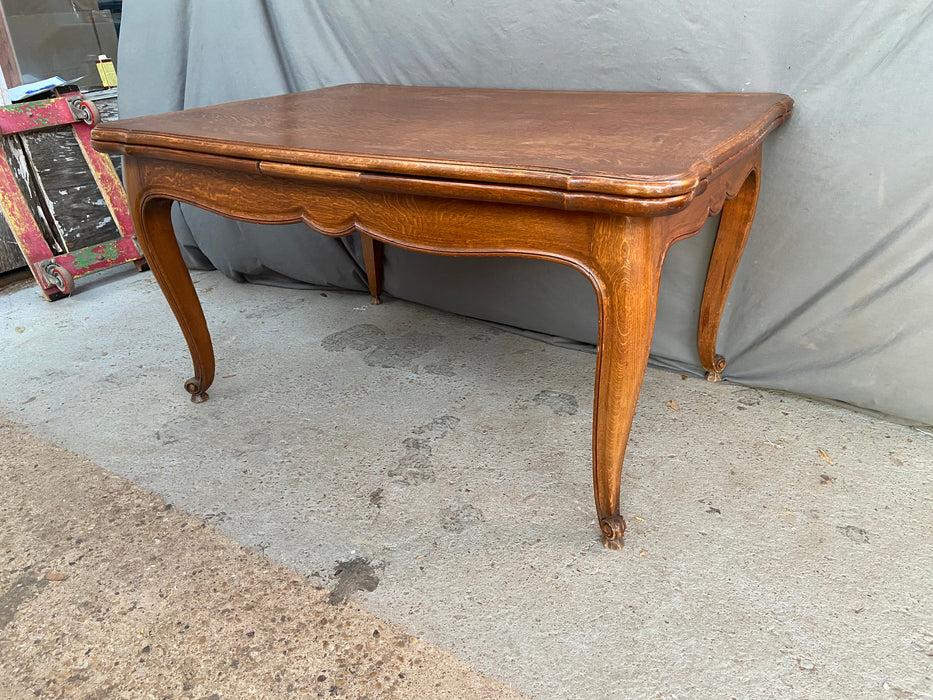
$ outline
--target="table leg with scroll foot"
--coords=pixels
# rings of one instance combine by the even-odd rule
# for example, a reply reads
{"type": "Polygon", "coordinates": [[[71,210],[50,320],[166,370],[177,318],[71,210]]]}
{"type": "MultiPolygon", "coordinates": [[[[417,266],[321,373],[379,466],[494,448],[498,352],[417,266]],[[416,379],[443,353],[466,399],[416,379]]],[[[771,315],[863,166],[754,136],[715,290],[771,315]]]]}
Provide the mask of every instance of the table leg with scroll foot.
{"type": "Polygon", "coordinates": [[[722,372],[726,365],[726,359],[715,351],[719,328],[725,304],[749,234],[755,214],[760,185],[761,150],[759,145],[755,163],[735,197],[725,201],[711,257],[700,311],[698,341],[699,356],[708,380],[712,382],[723,381],[722,372]]]}
{"type": "Polygon", "coordinates": [[[599,333],[594,404],[593,459],[595,500],[603,544],[610,549],[621,549],[626,525],[619,511],[621,475],[627,443],[648,358],[656,311],[660,261],[652,242],[652,222],[646,219],[623,219],[619,227],[597,226],[593,249],[598,257],[593,272],[599,307],[599,333]]]}
{"type": "Polygon", "coordinates": [[[172,200],[151,195],[139,186],[141,181],[135,159],[127,156],[124,166],[127,194],[131,205],[138,240],[151,270],[171,308],[187,341],[194,368],[194,376],[186,381],[184,385],[194,403],[202,403],[208,399],[207,390],[214,378],[215,365],[212,344],[202,308],[176,239],[171,220],[172,200]]]}

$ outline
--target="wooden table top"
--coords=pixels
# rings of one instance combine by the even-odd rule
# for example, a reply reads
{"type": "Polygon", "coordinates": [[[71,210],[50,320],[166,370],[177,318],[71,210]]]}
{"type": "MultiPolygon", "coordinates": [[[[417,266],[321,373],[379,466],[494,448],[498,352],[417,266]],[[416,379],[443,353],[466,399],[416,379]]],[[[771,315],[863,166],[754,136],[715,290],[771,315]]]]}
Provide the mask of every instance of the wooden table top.
{"type": "Polygon", "coordinates": [[[764,136],[790,116],[794,101],[786,95],[771,93],[631,93],[507,90],[351,84],[304,92],[104,123],[94,128],[93,137],[97,149],[121,153],[143,152],[156,157],[162,148],[280,164],[526,187],[641,198],[671,197],[703,190],[706,180],[720,167],[755,147],[764,136]]]}

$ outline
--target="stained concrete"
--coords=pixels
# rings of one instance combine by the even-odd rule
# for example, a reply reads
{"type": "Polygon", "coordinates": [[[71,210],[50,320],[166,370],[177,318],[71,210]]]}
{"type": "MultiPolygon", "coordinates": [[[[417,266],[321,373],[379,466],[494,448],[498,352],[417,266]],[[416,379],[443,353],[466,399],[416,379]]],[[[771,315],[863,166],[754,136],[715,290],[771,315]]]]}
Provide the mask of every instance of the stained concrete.
{"type": "Polygon", "coordinates": [[[648,370],[627,454],[621,502],[630,527],[621,553],[600,547],[592,502],[590,450],[593,355],[547,345],[474,322],[394,300],[373,308],[364,295],[237,285],[216,273],[195,273],[218,356],[218,377],[205,405],[190,404],[181,387],[191,370],[180,332],[150,275],[122,272],[81,281],[78,295],[47,305],[30,288],[0,298],[0,412],[38,436],[65,446],[321,586],[533,697],[933,697],[933,514],[933,433],[802,398],[648,370]]]}
{"type": "Polygon", "coordinates": [[[336,574],[337,583],[331,593],[223,535],[203,520],[181,512],[152,494],[74,454],[34,437],[18,426],[0,418],[0,434],[4,447],[0,462],[0,550],[3,554],[0,582],[0,698],[245,698],[347,698],[442,697],[519,698],[515,691],[484,677],[464,662],[345,602],[355,590],[373,590],[378,581],[360,557],[345,563],[336,574]]]}

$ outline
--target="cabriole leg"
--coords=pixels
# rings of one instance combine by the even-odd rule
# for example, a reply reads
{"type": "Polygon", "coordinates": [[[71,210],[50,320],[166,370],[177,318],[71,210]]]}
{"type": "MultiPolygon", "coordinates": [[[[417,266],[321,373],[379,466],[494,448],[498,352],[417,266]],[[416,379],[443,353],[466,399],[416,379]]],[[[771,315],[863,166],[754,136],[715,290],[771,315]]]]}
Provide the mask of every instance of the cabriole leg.
{"type": "Polygon", "coordinates": [[[602,255],[606,263],[595,270],[599,305],[599,333],[594,408],[593,459],[595,501],[604,545],[613,549],[621,548],[626,525],[619,508],[622,467],[629,435],[648,358],[656,312],[660,259],[652,251],[651,220],[625,219],[602,237],[598,231],[594,252],[602,255]],[[618,257],[613,264],[607,257],[618,257]]]}
{"type": "Polygon", "coordinates": [[[757,161],[735,198],[724,203],[716,238],[711,256],[700,312],[698,339],[699,356],[709,381],[717,382],[722,380],[722,372],[726,365],[726,359],[716,352],[716,342],[724,307],[754,219],[760,185],[760,150],[757,161]]]}
{"type": "Polygon", "coordinates": [[[127,194],[131,205],[138,242],[153,273],[178,322],[188,344],[194,368],[194,376],[185,382],[185,389],[190,393],[192,402],[200,403],[208,399],[207,391],[214,378],[214,356],[210,336],[202,309],[189,273],[181,254],[171,222],[172,200],[149,196],[139,187],[138,164],[133,157],[127,157],[124,166],[127,194]]]}

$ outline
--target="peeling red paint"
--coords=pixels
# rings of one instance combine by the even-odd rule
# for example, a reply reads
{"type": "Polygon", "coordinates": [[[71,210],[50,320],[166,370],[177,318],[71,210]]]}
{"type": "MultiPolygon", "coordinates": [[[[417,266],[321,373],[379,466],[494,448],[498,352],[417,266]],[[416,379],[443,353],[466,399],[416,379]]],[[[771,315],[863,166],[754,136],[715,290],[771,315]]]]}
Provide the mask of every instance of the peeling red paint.
{"type": "Polygon", "coordinates": [[[90,133],[93,126],[76,117],[68,100],[85,100],[79,93],[70,93],[68,97],[57,97],[52,99],[4,106],[0,106],[0,134],[7,135],[71,124],[76,139],[122,237],[98,245],[56,256],[50,248],[33,216],[5,157],[0,151],[0,207],[39,286],[46,298],[57,298],[60,294],[57,286],[51,286],[42,269],[51,263],[57,263],[75,278],[119,264],[143,260],[142,254],[138,247],[125,193],[110,159],[91,147],[90,133]]]}
{"type": "Polygon", "coordinates": [[[117,226],[123,236],[131,236],[135,233],[124,189],[109,157],[93,149],[91,142],[91,131],[93,127],[83,122],[77,122],[71,124],[77,141],[87,161],[105,201],[113,216],[117,226]]]}
{"type": "Polygon", "coordinates": [[[48,128],[69,123],[75,120],[66,98],[61,97],[47,100],[0,106],[0,133],[7,135],[48,128]]]}

